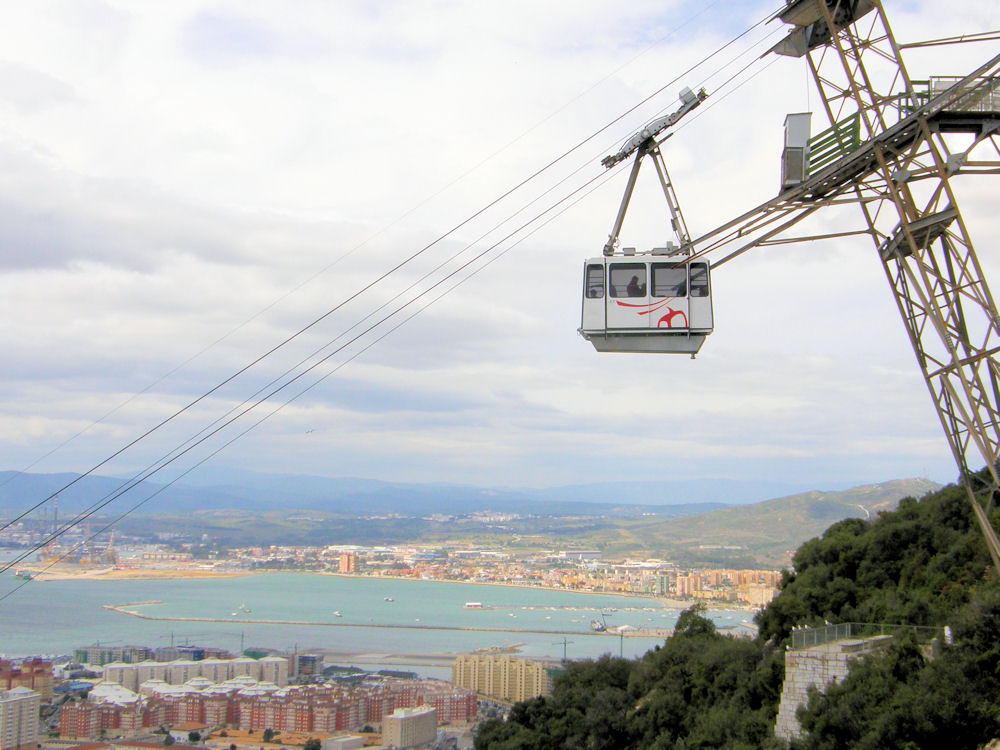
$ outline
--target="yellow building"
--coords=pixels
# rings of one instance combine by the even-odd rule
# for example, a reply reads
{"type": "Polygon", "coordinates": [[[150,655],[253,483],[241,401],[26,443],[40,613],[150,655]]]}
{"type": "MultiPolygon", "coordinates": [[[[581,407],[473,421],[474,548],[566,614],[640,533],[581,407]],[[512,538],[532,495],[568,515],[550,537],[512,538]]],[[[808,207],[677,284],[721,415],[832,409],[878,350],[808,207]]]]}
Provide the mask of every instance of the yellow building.
{"type": "Polygon", "coordinates": [[[511,702],[520,702],[534,697],[551,695],[553,666],[545,662],[512,657],[508,654],[464,654],[456,657],[452,670],[452,682],[454,686],[473,690],[485,696],[511,702]]]}

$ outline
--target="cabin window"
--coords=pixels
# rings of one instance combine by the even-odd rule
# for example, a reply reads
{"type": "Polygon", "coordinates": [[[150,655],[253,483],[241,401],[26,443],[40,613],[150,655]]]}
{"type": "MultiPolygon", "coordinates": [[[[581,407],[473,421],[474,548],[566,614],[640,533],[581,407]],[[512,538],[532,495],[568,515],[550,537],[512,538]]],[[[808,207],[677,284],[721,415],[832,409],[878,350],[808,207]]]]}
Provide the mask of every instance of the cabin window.
{"type": "Polygon", "coordinates": [[[586,283],[585,293],[587,298],[594,299],[604,298],[604,268],[602,264],[591,264],[587,266],[586,277],[586,283]]]}
{"type": "Polygon", "coordinates": [[[708,268],[707,264],[701,263],[691,264],[691,297],[705,297],[709,296],[709,281],[708,268]]]}
{"type": "Polygon", "coordinates": [[[609,274],[610,296],[614,298],[625,297],[646,297],[646,265],[642,263],[620,263],[610,265],[609,274]]]}
{"type": "Polygon", "coordinates": [[[679,265],[662,263],[652,265],[653,283],[653,297],[685,297],[687,293],[687,265],[679,265]]]}

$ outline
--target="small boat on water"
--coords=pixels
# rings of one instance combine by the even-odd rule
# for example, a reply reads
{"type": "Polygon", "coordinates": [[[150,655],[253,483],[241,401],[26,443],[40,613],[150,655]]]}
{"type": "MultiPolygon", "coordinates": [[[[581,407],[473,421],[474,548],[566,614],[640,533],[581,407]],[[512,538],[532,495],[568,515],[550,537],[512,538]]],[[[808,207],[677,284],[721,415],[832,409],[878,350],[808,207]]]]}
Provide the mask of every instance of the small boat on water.
{"type": "Polygon", "coordinates": [[[607,626],[603,622],[596,620],[592,620],[590,624],[591,630],[595,632],[604,632],[607,630],[607,626]]]}
{"type": "Polygon", "coordinates": [[[392,602],[395,600],[391,597],[384,597],[384,601],[387,602],[392,602]]]}
{"type": "Polygon", "coordinates": [[[343,616],[340,611],[333,611],[333,615],[338,618],[343,616]]]}

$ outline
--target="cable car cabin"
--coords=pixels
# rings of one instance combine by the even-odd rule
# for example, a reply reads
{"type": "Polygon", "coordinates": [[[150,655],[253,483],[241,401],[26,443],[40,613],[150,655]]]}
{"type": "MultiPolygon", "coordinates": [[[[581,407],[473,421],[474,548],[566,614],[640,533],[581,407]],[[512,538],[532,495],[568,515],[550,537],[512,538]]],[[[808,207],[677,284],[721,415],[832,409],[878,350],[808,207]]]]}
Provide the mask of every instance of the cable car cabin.
{"type": "Polygon", "coordinates": [[[675,261],[655,255],[620,255],[590,259],[585,262],[581,328],[578,332],[600,352],[697,353],[705,339],[713,329],[709,263],[675,261]]]}

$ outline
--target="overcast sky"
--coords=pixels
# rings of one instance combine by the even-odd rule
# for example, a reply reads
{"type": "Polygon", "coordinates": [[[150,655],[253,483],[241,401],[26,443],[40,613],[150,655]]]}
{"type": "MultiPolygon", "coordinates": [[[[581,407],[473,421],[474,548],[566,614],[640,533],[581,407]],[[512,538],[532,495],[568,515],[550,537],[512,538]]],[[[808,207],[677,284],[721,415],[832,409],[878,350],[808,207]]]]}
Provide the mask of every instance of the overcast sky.
{"type": "MultiPolygon", "coordinates": [[[[106,474],[138,470],[166,454],[455,253],[484,251],[540,211],[604,171],[598,161],[651,118],[676,108],[679,88],[705,86],[711,98],[679,127],[663,150],[692,234],[698,235],[776,194],[784,115],[817,108],[803,61],[770,56],[722,86],[784,33],[777,22],[761,26],[689,74],[685,71],[778,8],[778,2],[350,2],[68,1],[1,4],[0,49],[0,469],[83,472],[470,217],[475,217],[420,257],[99,470],[106,474]],[[475,213],[663,87],[662,93],[591,140],[512,196],[477,217],[475,213]]],[[[917,475],[950,482],[957,474],[872,245],[866,237],[755,250],[713,275],[716,330],[695,361],[683,356],[599,355],[578,334],[582,261],[601,253],[625,183],[621,170],[448,295],[342,367],[212,460],[215,465],[272,472],[533,487],[601,481],[713,478],[786,479],[816,490],[917,475]]],[[[996,2],[887,2],[897,37],[907,41],[1000,27],[996,2]]],[[[996,267],[996,177],[962,180],[961,207],[989,274],[996,267]]],[[[643,250],[669,238],[662,198],[654,182],[641,181],[621,239],[643,250]]],[[[996,42],[912,54],[910,76],[962,74],[996,53],[996,42]]],[[[265,406],[195,448],[158,477],[169,480],[269,411],[265,406]]],[[[276,407],[372,341],[369,334],[274,398],[276,407]]],[[[859,229],[860,213],[849,208],[820,218],[819,229],[859,229]]]]}

